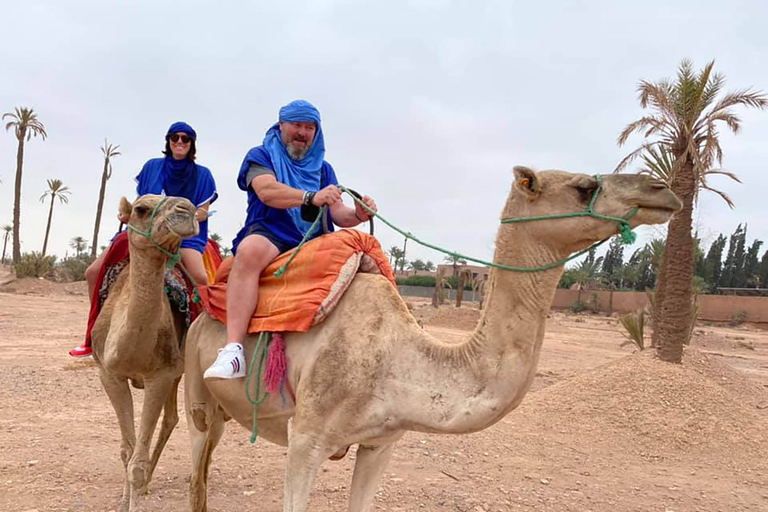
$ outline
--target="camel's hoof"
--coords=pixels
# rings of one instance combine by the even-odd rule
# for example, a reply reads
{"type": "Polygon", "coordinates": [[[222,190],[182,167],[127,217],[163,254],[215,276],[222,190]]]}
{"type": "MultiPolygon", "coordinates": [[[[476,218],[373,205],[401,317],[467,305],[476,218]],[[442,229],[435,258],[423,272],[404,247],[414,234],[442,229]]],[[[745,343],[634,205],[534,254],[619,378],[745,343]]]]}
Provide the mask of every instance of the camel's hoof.
{"type": "Polygon", "coordinates": [[[339,450],[330,457],[329,459],[333,461],[337,461],[343,459],[346,455],[350,449],[350,445],[346,447],[339,450]]]}

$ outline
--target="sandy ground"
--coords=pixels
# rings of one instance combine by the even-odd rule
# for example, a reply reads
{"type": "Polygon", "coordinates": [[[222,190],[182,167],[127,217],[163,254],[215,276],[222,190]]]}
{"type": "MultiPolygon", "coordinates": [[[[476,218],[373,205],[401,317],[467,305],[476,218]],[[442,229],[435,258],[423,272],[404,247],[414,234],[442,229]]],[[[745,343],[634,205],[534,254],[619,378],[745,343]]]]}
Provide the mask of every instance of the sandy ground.
{"type": "MultiPolygon", "coordinates": [[[[699,326],[683,366],[666,365],[624,346],[615,319],[589,316],[571,316],[556,312],[551,315],[536,382],[522,405],[494,427],[474,435],[442,436],[408,433],[398,446],[376,496],[374,510],[487,512],[506,511],[660,511],[768,511],[768,332],[753,326],[734,328],[699,326]]],[[[15,282],[0,274],[0,511],[114,511],[122,488],[123,469],[119,458],[119,434],[113,412],[90,360],[73,360],[66,352],[82,340],[87,306],[83,283],[66,285],[35,281],[15,282]]],[[[250,446],[247,431],[231,422],[216,452],[210,478],[209,507],[212,512],[281,511],[284,449],[261,440],[250,446]]],[[[160,461],[146,511],[188,511],[189,444],[184,413],[160,461]]],[[[325,463],[313,492],[309,510],[326,512],[345,510],[354,456],[353,449],[344,461],[325,463]]],[[[413,302],[413,311],[434,335],[458,341],[472,329],[480,313],[473,307],[433,309],[425,303],[413,302]]]]}

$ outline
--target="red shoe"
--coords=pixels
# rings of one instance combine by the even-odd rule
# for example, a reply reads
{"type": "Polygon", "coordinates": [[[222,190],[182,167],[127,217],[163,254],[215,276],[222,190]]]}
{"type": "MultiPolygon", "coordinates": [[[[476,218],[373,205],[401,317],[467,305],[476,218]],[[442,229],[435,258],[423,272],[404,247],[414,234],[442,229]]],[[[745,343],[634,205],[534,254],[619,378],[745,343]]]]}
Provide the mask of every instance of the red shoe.
{"type": "Polygon", "coordinates": [[[77,347],[76,347],[69,351],[69,355],[73,357],[86,357],[92,355],[92,350],[91,346],[82,345],[77,347]]]}

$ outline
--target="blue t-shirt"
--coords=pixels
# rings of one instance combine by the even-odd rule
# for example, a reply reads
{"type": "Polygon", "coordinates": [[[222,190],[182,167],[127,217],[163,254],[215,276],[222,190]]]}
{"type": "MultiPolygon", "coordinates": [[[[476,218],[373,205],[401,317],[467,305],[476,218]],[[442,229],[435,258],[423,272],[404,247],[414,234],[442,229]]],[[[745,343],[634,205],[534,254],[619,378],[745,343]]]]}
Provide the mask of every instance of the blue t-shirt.
{"type": "MultiPolygon", "coordinates": [[[[179,197],[184,197],[192,202],[196,207],[200,207],[207,203],[213,203],[218,197],[215,182],[211,172],[208,168],[190,161],[185,170],[191,180],[195,181],[195,187],[183,187],[180,191],[168,190],[173,182],[169,179],[169,173],[165,166],[166,158],[155,158],[146,162],[141,171],[136,177],[137,185],[137,194],[140,196],[145,194],[172,195],[179,197]]],[[[181,247],[194,249],[203,253],[208,240],[208,219],[199,223],[199,235],[182,240],[181,247]]]]}
{"type": "MultiPolygon", "coordinates": [[[[287,246],[294,247],[300,243],[305,234],[296,225],[288,209],[272,208],[264,204],[247,181],[247,175],[252,164],[274,170],[274,166],[270,156],[264,146],[258,146],[250,150],[247,154],[240,169],[237,182],[240,189],[247,192],[248,201],[247,214],[245,224],[233,241],[232,253],[235,253],[239,244],[248,234],[249,228],[256,224],[264,227],[287,246]]],[[[333,168],[327,161],[323,161],[322,165],[318,171],[318,187],[316,191],[330,185],[337,185],[338,181],[333,168]]],[[[315,238],[323,233],[322,226],[318,226],[310,238],[315,238]]],[[[329,222],[328,231],[333,231],[333,223],[329,222]]]]}

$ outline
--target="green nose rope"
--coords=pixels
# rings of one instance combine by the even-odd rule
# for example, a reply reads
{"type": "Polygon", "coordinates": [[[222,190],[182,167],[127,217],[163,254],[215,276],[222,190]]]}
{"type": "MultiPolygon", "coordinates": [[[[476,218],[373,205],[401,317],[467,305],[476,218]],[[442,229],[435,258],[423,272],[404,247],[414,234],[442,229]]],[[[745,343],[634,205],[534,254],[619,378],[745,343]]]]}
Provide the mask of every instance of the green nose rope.
{"type": "Polygon", "coordinates": [[[180,250],[178,249],[174,252],[169,251],[155,241],[152,234],[155,216],[161,206],[167,201],[168,197],[164,197],[161,201],[157,203],[152,212],[150,217],[148,229],[145,231],[140,229],[129,223],[127,224],[127,228],[145,237],[162,253],[167,256],[168,259],[166,265],[168,269],[173,269],[180,261],[180,250]]]}
{"type": "Polygon", "coordinates": [[[194,289],[193,302],[197,303],[201,300],[196,282],[184,265],[180,261],[180,248],[176,248],[175,252],[169,251],[154,240],[152,233],[155,217],[159,209],[168,199],[167,195],[154,207],[149,220],[149,228],[145,231],[140,229],[129,223],[127,224],[127,228],[145,237],[162,253],[167,257],[166,267],[171,270],[178,265],[185,274],[194,289]]]}
{"type": "Polygon", "coordinates": [[[594,193],[586,210],[579,212],[517,218],[504,219],[500,220],[502,224],[520,223],[532,221],[580,217],[584,216],[609,221],[617,222],[621,243],[627,245],[634,243],[636,240],[636,234],[632,231],[628,220],[637,213],[638,207],[633,207],[625,217],[616,217],[599,214],[594,211],[594,206],[598,196],[602,189],[602,179],[601,175],[595,175],[598,185],[594,193]]]}

